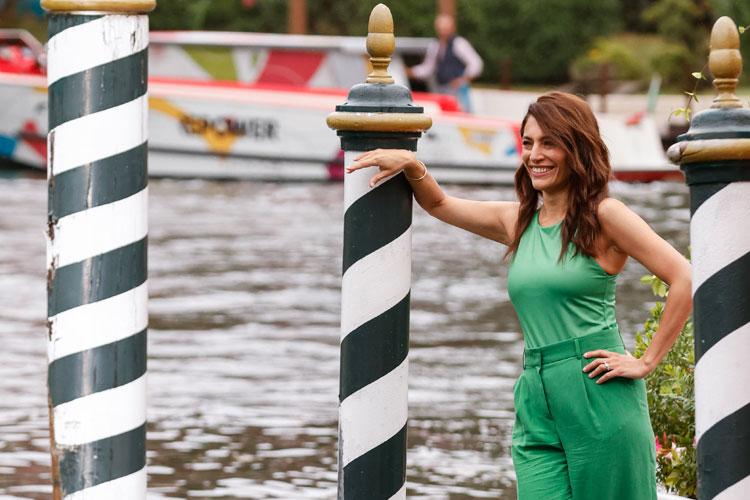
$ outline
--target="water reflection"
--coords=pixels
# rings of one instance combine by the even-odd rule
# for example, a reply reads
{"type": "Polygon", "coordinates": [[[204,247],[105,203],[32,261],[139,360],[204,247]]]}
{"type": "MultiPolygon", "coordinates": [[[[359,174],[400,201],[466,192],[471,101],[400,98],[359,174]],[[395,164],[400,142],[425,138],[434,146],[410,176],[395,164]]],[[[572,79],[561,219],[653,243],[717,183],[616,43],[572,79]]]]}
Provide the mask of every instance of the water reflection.
{"type": "MultiPolygon", "coordinates": [[[[337,185],[188,182],[163,180],[150,183],[149,498],[333,498],[336,490],[337,386],[342,187],[337,185]]],[[[518,325],[505,289],[506,267],[502,261],[503,247],[444,225],[415,209],[410,369],[410,417],[408,447],[408,496],[417,499],[515,498],[513,473],[508,450],[512,420],[512,387],[522,350],[518,325]]],[[[0,273],[0,341],[4,347],[0,367],[0,498],[49,498],[45,339],[44,229],[46,186],[44,181],[0,180],[0,196],[6,208],[0,216],[0,273]]],[[[683,252],[687,248],[688,192],[682,184],[614,185],[613,194],[630,205],[683,252]]],[[[649,291],[637,282],[645,269],[630,262],[618,284],[618,316],[628,344],[652,301],[649,291]]],[[[509,188],[450,187],[451,194],[479,199],[513,199],[509,188]]]]}

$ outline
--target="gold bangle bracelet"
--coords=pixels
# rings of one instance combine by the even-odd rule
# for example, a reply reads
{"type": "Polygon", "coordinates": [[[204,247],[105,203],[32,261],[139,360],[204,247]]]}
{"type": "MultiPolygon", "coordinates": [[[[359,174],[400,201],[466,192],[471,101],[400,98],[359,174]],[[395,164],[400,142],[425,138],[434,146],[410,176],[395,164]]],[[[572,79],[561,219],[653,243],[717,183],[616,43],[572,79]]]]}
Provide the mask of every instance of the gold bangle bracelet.
{"type": "Polygon", "coordinates": [[[408,181],[421,181],[427,174],[427,170],[426,166],[422,161],[418,160],[416,160],[417,163],[422,166],[424,172],[420,177],[416,178],[412,178],[407,175],[406,176],[406,172],[404,172],[404,175],[408,181]]]}

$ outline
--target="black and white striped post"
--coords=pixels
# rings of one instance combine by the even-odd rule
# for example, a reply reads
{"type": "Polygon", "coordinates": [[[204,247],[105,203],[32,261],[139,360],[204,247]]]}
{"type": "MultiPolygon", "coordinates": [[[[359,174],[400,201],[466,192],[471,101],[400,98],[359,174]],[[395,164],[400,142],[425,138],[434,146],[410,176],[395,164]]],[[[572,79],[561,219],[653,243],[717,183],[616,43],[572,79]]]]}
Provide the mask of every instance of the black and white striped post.
{"type": "Polygon", "coordinates": [[[691,194],[691,250],[693,266],[693,287],[696,367],[695,372],[696,413],[696,436],[698,440],[698,499],[744,500],[750,498],[750,334],[750,231],[746,225],[750,215],[750,110],[744,109],[734,93],[742,67],[737,26],[729,17],[722,17],[714,25],[711,36],[710,69],[719,94],[710,109],[695,115],[690,128],[668,152],[670,159],[682,165],[691,194]]]}
{"type": "MultiPolygon", "coordinates": [[[[405,499],[409,321],[411,274],[411,240],[412,194],[410,187],[402,172],[384,180],[371,189],[367,183],[378,167],[370,167],[345,176],[345,202],[342,294],[339,446],[339,498],[348,500],[361,499],[376,500],[405,499]]],[[[337,106],[326,122],[338,132],[345,155],[345,164],[350,164],[358,153],[380,148],[416,149],[418,137],[432,124],[421,107],[414,106],[408,89],[394,83],[387,70],[395,45],[391,13],[385,5],[379,4],[372,10],[368,27],[367,47],[373,69],[365,83],[353,86],[345,104],[337,106]]]]}
{"type": "Polygon", "coordinates": [[[146,360],[147,300],[147,179],[146,155],[148,12],[155,8],[155,0],[43,0],[42,4],[49,12],[48,75],[49,115],[48,156],[48,326],[49,392],[53,490],[54,499],[146,499],[146,360]]]}

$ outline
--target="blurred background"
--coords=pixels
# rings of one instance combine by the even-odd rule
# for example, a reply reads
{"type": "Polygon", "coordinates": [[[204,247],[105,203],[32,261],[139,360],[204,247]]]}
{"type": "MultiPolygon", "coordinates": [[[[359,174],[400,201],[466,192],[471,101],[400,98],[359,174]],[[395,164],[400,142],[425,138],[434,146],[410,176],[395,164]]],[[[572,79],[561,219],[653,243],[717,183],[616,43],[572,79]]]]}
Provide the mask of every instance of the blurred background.
{"type": "MultiPolygon", "coordinates": [[[[287,183],[184,173],[179,178],[152,178],[149,185],[149,392],[148,465],[150,498],[335,498],[343,186],[329,168],[323,182],[304,182],[292,175],[287,183]]],[[[710,84],[691,73],[706,72],[708,33],[717,16],[731,15],[739,25],[750,25],[750,2],[736,0],[400,0],[390,3],[397,37],[416,37],[415,50],[402,53],[405,67],[421,61],[437,12],[455,14],[458,33],[468,39],[484,60],[484,71],[471,85],[475,114],[518,123],[529,101],[545,90],[558,89],[584,94],[602,119],[620,123],[647,109],[664,146],[688,125],[674,110],[687,104],[697,110],[710,104],[710,84]],[[702,97],[697,101],[684,94],[695,89],[702,97]]],[[[409,499],[515,498],[515,481],[509,451],[513,411],[511,388],[520,368],[523,338],[507,295],[504,247],[439,223],[417,208],[414,219],[407,488],[409,499]]],[[[47,398],[45,240],[47,186],[44,177],[44,123],[33,123],[22,132],[0,132],[0,153],[19,150],[24,141],[39,154],[34,168],[0,169],[0,346],[0,500],[50,498],[47,398]]],[[[350,0],[161,0],[150,17],[151,29],[365,36],[373,1],[350,0]]],[[[611,182],[612,195],[627,203],[683,254],[688,251],[689,195],[682,179],[672,176],[671,180],[611,182]]],[[[618,320],[629,349],[656,298],[638,279],[647,272],[639,263],[630,261],[618,281],[618,320]]],[[[42,43],[46,41],[46,20],[37,0],[0,0],[0,28],[27,29],[42,43]]],[[[453,195],[484,200],[512,200],[516,195],[507,180],[453,183],[446,167],[445,189],[453,195]]],[[[226,56],[213,49],[190,48],[187,52],[203,71],[201,78],[217,80],[229,70],[226,56]]],[[[447,122],[471,126],[473,119],[426,95],[447,122]]],[[[310,120],[321,121],[347,94],[325,90],[327,102],[310,120]]],[[[183,131],[199,122],[162,103],[161,112],[177,117],[183,131]]],[[[739,93],[747,103],[749,63],[739,93]]],[[[250,165],[260,164],[249,152],[235,161],[250,165]]],[[[44,100],[29,108],[46,120],[44,100]]],[[[232,154],[214,149],[212,153],[227,164],[232,154]]],[[[741,37],[745,55],[750,54],[750,35],[741,37]]],[[[414,91],[428,90],[421,82],[411,80],[414,91]]],[[[335,134],[325,128],[321,136],[336,142],[335,134]]],[[[151,159],[152,172],[167,164],[151,159]]],[[[509,166],[518,160],[511,144],[509,166]]],[[[162,90],[162,82],[152,86],[156,98],[162,90]]]]}

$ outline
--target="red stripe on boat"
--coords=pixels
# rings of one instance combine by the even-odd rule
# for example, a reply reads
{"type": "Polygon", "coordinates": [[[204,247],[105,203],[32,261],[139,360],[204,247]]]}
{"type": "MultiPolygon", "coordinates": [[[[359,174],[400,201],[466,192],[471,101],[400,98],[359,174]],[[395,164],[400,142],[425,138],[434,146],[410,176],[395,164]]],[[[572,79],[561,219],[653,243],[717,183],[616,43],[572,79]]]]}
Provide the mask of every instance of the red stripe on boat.
{"type": "Polygon", "coordinates": [[[267,60],[262,72],[257,79],[257,83],[284,84],[302,86],[306,86],[320,66],[326,55],[321,52],[276,50],[270,50],[267,60]]]}

